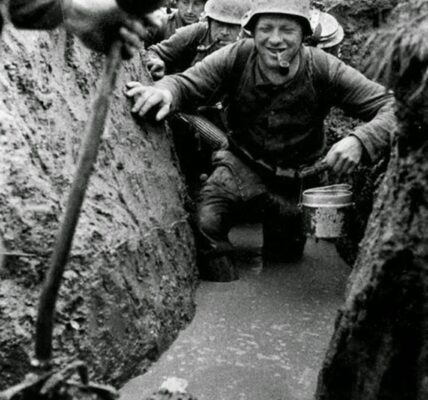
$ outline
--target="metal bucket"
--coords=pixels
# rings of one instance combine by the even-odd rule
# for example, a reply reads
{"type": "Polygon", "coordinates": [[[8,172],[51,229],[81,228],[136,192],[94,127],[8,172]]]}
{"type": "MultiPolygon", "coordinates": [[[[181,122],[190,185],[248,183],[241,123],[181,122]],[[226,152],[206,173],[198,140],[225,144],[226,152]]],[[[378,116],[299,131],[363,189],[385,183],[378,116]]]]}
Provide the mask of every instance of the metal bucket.
{"type": "Polygon", "coordinates": [[[338,184],[329,186],[313,188],[304,191],[302,195],[302,202],[305,231],[308,236],[323,239],[327,239],[338,238],[346,235],[346,232],[350,222],[350,212],[354,204],[352,201],[352,193],[350,185],[344,184],[338,184]]]}

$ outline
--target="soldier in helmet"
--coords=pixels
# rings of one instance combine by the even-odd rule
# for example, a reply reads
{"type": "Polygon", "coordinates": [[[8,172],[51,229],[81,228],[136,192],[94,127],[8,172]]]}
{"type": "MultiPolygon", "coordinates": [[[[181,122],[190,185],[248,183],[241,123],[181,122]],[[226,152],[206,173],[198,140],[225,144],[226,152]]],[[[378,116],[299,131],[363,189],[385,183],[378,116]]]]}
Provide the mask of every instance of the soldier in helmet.
{"type": "Polygon", "coordinates": [[[326,12],[324,12],[318,9],[312,9],[310,15],[310,20],[314,33],[309,40],[309,44],[316,46],[340,58],[340,46],[344,38],[344,32],[343,28],[334,16],[326,12]]]}
{"type": "Polygon", "coordinates": [[[176,3],[177,8],[169,12],[164,9],[162,9],[155,11],[154,16],[158,21],[155,28],[151,29],[149,35],[146,37],[145,42],[146,47],[169,38],[180,28],[195,23],[199,21],[203,13],[206,0],[177,0],[176,3]]]}
{"type": "Polygon", "coordinates": [[[131,111],[142,117],[153,110],[157,121],[190,103],[203,102],[216,91],[228,94],[230,103],[227,116],[229,128],[229,148],[216,155],[216,167],[201,190],[197,214],[199,229],[205,240],[201,249],[200,271],[203,277],[214,280],[232,280],[236,276],[229,254],[228,232],[235,222],[238,212],[266,210],[265,221],[273,234],[264,234],[263,257],[290,260],[302,256],[305,242],[301,212],[298,206],[300,194],[305,185],[315,186],[322,183],[323,176],[315,175],[303,182],[293,174],[283,174],[285,170],[296,169],[323,160],[330,170],[338,175],[352,172],[359,163],[378,160],[390,146],[390,133],[394,131],[393,95],[342,61],[318,48],[304,46],[304,41],[312,32],[309,16],[309,0],[254,0],[252,9],[244,23],[244,28],[252,33],[253,38],[241,40],[210,55],[183,73],[166,76],[150,87],[131,82],[127,95],[135,100],[131,111]],[[365,121],[327,150],[323,122],[332,107],[340,107],[352,116],[365,121]]]}
{"type": "MultiPolygon", "coordinates": [[[[225,45],[233,43],[241,36],[241,21],[243,17],[250,9],[251,4],[250,0],[208,0],[205,6],[205,20],[179,29],[170,38],[148,48],[146,55],[146,65],[153,79],[158,80],[166,74],[183,71],[225,45]]],[[[195,193],[200,187],[200,176],[209,170],[211,166],[210,162],[212,150],[209,145],[198,139],[198,135],[192,135],[192,128],[178,120],[169,120],[170,126],[173,130],[176,147],[182,169],[186,177],[190,192],[195,193]]],[[[224,102],[214,94],[202,108],[189,107],[191,112],[206,117],[217,126],[222,128],[224,102]]]]}
{"type": "Polygon", "coordinates": [[[156,80],[161,78],[167,73],[169,74],[183,71],[213,52],[226,45],[235,42],[238,38],[241,32],[241,20],[245,13],[249,11],[251,4],[250,0],[208,0],[205,6],[205,13],[206,21],[202,21],[179,29],[174,35],[158,44],[149,47],[146,56],[147,62],[147,66],[152,77],[156,80]]]}

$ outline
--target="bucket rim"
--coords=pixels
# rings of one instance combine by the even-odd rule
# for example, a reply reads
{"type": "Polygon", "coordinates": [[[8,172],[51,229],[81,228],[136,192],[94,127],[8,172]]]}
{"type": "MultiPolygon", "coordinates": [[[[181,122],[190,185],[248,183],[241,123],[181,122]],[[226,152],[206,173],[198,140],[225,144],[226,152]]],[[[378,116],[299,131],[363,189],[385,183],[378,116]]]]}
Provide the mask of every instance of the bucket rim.
{"type": "Polygon", "coordinates": [[[306,203],[302,202],[301,204],[303,207],[312,208],[323,208],[338,209],[343,208],[356,206],[354,202],[342,203],[331,203],[327,204],[323,203],[324,204],[316,203],[306,203]]]}
{"type": "Polygon", "coordinates": [[[352,188],[350,184],[343,183],[341,184],[336,184],[325,186],[309,188],[304,190],[302,194],[317,192],[315,193],[328,192],[335,192],[348,191],[352,193],[352,188]]]}
{"type": "Polygon", "coordinates": [[[337,207],[339,205],[349,206],[352,202],[353,194],[351,190],[351,186],[347,184],[338,184],[334,185],[320,187],[310,188],[303,191],[301,201],[303,205],[309,205],[312,207],[337,207]]]}
{"type": "Polygon", "coordinates": [[[328,207],[331,206],[336,206],[346,204],[352,204],[352,192],[345,192],[339,193],[335,193],[329,193],[317,194],[311,195],[303,194],[302,199],[302,204],[307,205],[312,205],[310,206],[316,205],[328,207]]]}

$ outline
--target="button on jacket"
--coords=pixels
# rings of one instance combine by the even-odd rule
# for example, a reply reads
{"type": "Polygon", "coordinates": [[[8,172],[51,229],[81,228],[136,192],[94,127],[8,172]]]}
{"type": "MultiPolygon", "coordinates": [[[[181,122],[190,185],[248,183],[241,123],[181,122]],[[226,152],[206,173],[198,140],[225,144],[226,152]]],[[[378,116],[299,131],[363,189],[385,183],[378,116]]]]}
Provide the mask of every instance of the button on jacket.
{"type": "Polygon", "coordinates": [[[214,92],[226,93],[230,99],[228,118],[231,140],[238,146],[245,150],[255,159],[260,159],[275,167],[291,167],[311,162],[322,154],[325,144],[325,137],[323,131],[323,122],[333,105],[342,108],[348,115],[367,121],[349,133],[360,139],[370,159],[374,161],[389,147],[392,133],[395,127],[395,119],[393,111],[393,95],[382,86],[370,80],[358,71],[320,49],[302,46],[301,53],[301,62],[295,77],[283,85],[273,85],[263,74],[258,64],[257,53],[252,39],[246,39],[223,48],[208,56],[204,60],[182,73],[166,77],[156,83],[156,86],[169,89],[173,95],[173,109],[179,109],[190,104],[201,105],[214,92]]]}

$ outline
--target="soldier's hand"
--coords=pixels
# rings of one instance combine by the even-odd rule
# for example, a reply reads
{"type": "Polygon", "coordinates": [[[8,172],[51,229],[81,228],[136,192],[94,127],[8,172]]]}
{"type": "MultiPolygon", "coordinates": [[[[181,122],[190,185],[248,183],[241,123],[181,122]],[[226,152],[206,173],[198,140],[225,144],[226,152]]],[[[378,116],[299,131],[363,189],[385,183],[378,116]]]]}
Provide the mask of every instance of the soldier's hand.
{"type": "Polygon", "coordinates": [[[347,136],[332,146],[332,147],[327,154],[324,160],[333,172],[339,175],[351,173],[359,163],[361,159],[363,150],[363,145],[357,137],[353,136],[347,136]]]}
{"type": "MultiPolygon", "coordinates": [[[[107,53],[113,41],[119,38],[123,41],[123,58],[130,58],[142,47],[142,43],[148,33],[147,29],[139,19],[127,13],[118,7],[116,0],[67,0],[65,10],[65,23],[66,29],[77,35],[86,46],[93,50],[107,53]]],[[[146,23],[151,23],[150,19],[145,18],[146,23]]]]}
{"type": "Polygon", "coordinates": [[[132,81],[127,83],[127,87],[126,96],[133,99],[134,103],[131,112],[142,117],[146,116],[151,111],[156,112],[155,120],[159,121],[166,117],[171,110],[172,100],[172,96],[171,92],[165,89],[162,89],[151,86],[145,86],[138,82],[132,81]]]}
{"type": "Polygon", "coordinates": [[[160,59],[152,59],[148,61],[147,62],[147,67],[150,74],[153,80],[158,80],[164,77],[165,75],[166,67],[164,61],[160,59]]]}

